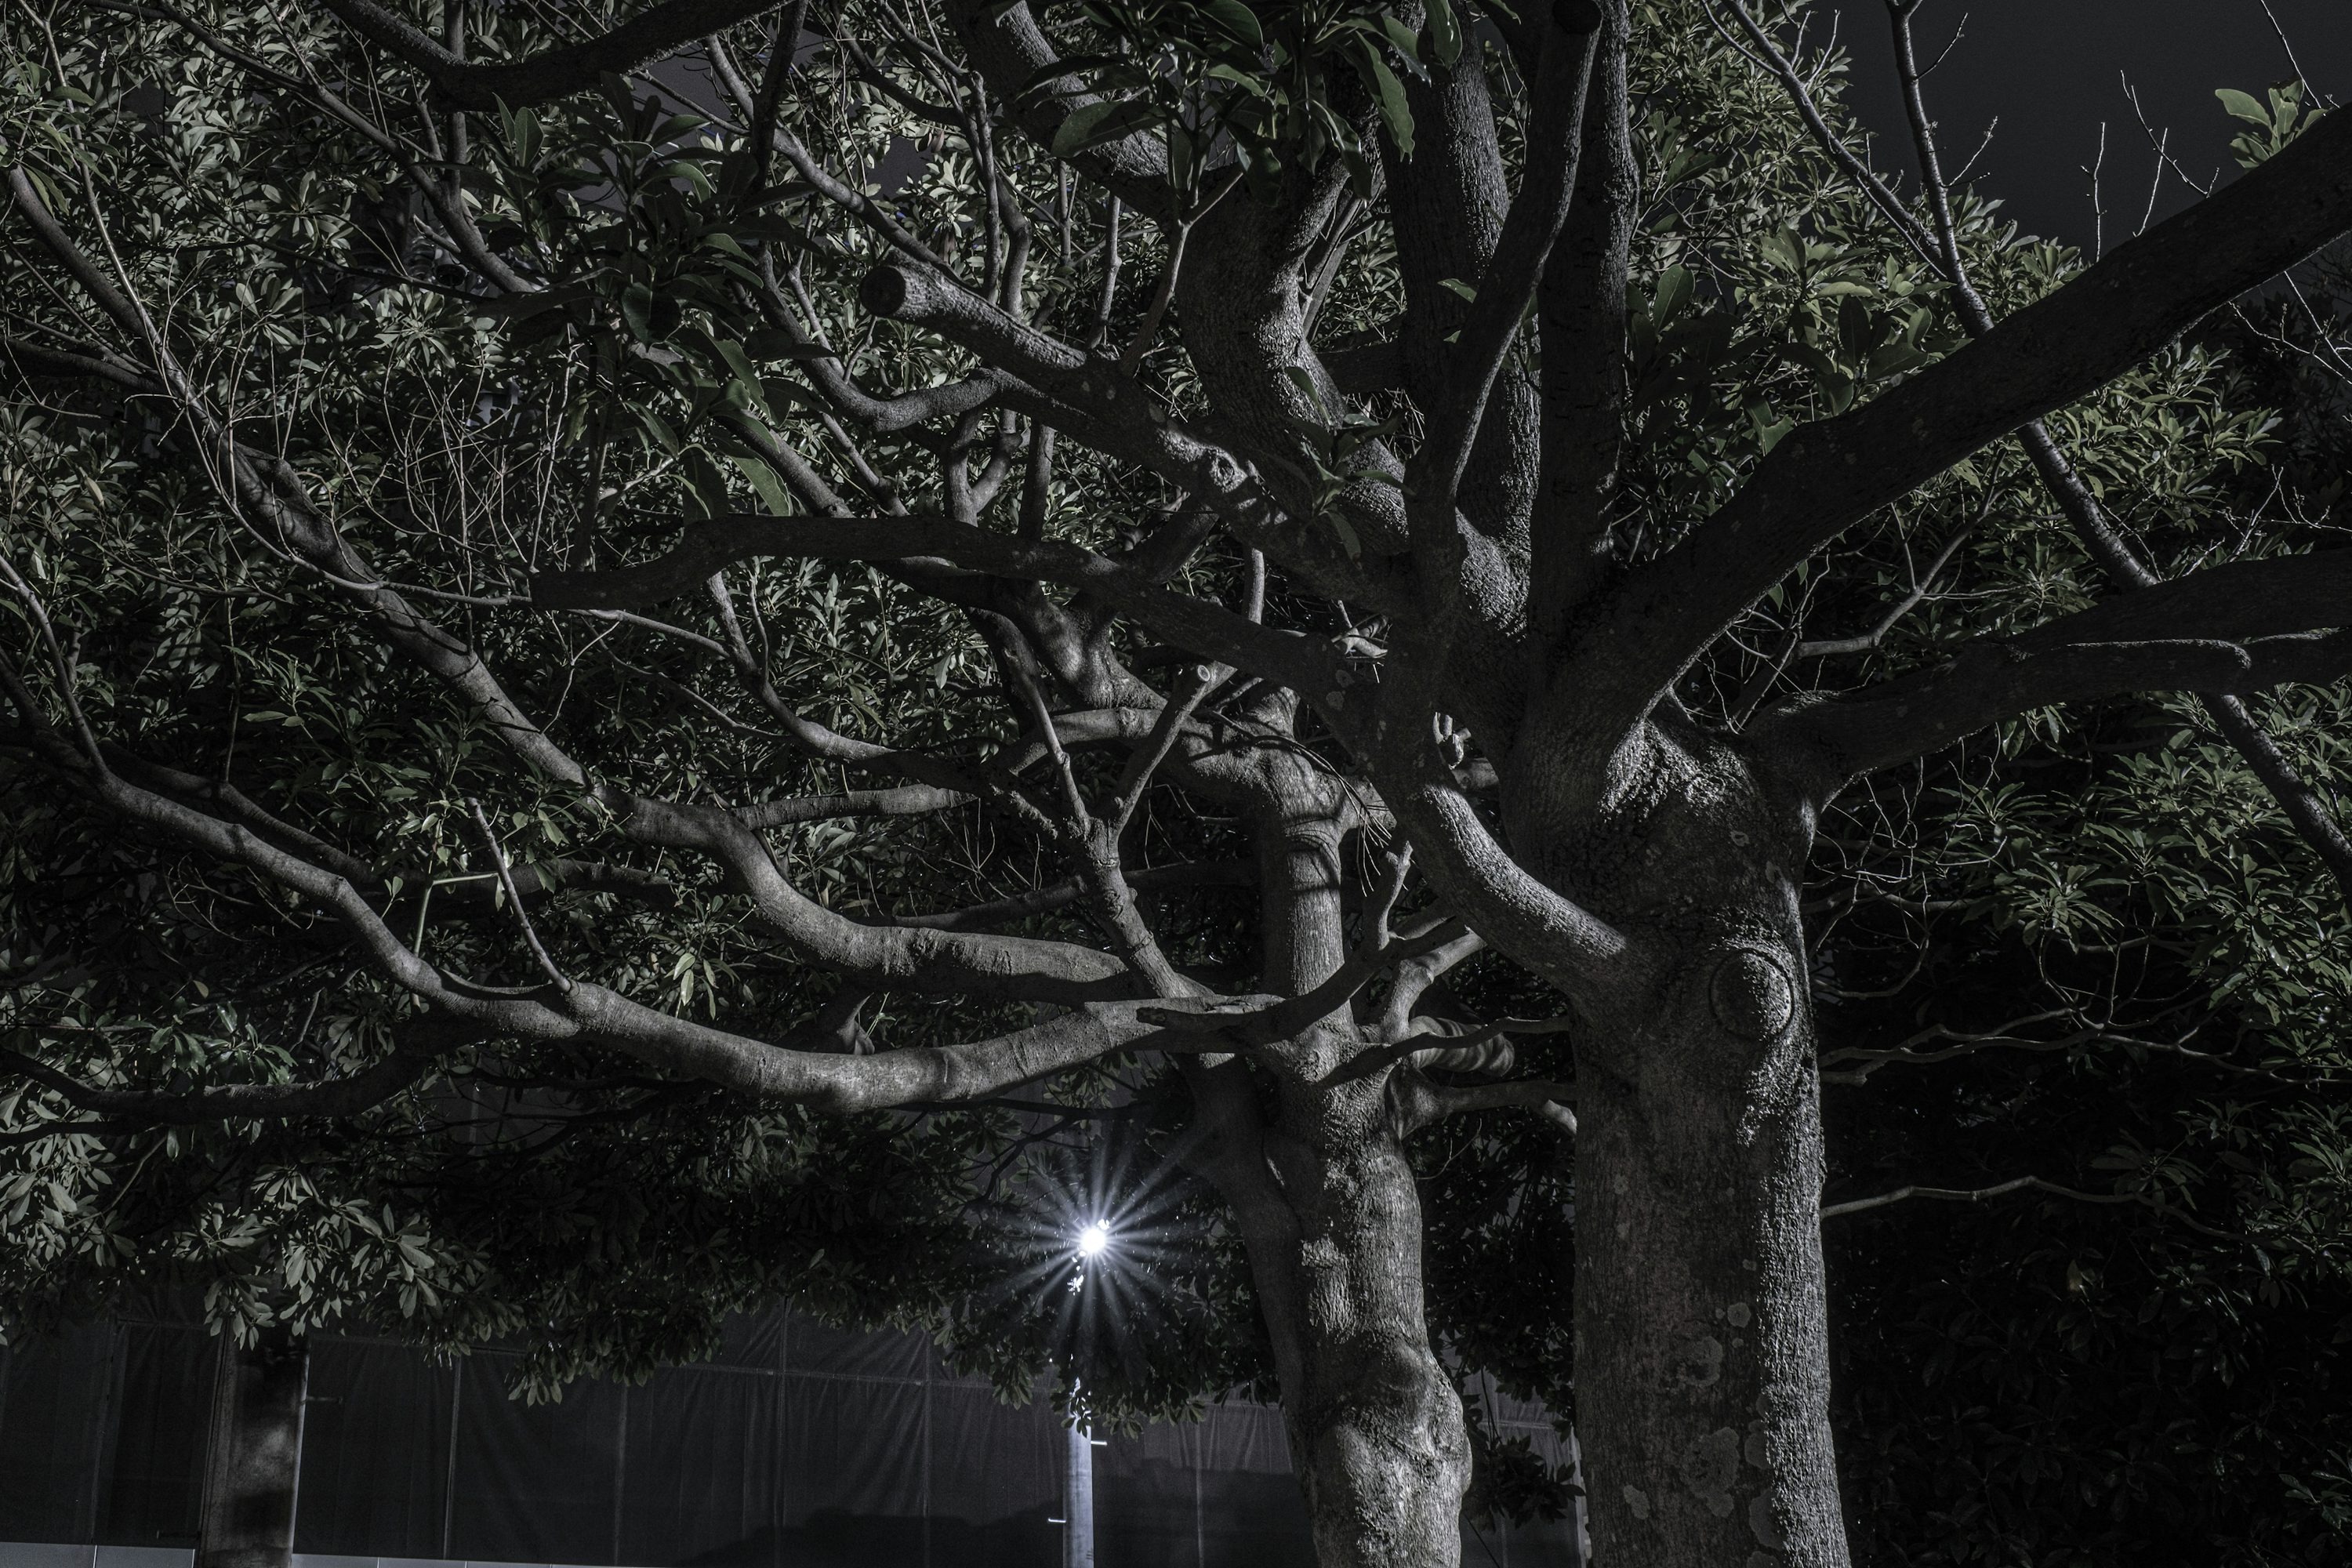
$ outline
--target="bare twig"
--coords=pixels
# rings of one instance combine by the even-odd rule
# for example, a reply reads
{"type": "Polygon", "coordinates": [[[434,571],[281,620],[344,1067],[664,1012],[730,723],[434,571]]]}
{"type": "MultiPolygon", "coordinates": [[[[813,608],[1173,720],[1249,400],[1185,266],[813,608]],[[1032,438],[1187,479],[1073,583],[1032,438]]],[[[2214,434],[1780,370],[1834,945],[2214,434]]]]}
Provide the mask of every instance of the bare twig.
{"type": "Polygon", "coordinates": [[[2100,1194],[2088,1193],[2033,1176],[2023,1176],[1980,1189],[1957,1189],[1909,1184],[1874,1196],[1822,1206],[1819,1215],[1822,1220],[1874,1210],[1913,1200],[1980,1203],[2018,1191],[2035,1190],[2084,1203],[2099,1205],[2138,1205],[2203,1235],[2226,1241],[2245,1239],[2207,1225],[2147,1194],[2100,1194]]]}
{"type": "Polygon", "coordinates": [[[521,926],[525,939],[539,966],[559,991],[569,994],[574,984],[559,969],[542,943],[518,892],[507,858],[478,800],[468,796],[467,804],[480,832],[505,894],[521,926]]]}

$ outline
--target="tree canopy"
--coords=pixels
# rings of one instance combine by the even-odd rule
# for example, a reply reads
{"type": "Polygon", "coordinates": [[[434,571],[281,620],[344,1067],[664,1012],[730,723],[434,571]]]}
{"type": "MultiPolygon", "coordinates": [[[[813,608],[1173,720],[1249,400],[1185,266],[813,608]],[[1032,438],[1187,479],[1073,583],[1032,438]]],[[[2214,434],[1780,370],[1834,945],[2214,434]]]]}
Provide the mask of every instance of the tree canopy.
{"type": "MultiPolygon", "coordinates": [[[[1420,1204],[1454,1143],[1524,1166],[1528,1131],[1553,1153],[1528,1211],[1577,1215],[1544,1276],[1574,1295],[1574,1384],[1600,1550],[1626,1564],[1847,1560],[1830,1428],[1820,1082],[1854,1077],[1843,976],[1934,941],[1864,919],[1967,899],[2073,953],[2156,921],[2128,985],[2042,966],[2068,1028],[2137,1029],[2185,964],[2216,1004],[2197,1048],[2269,1075],[2318,1062],[2344,973],[2313,914],[2312,868],[2352,884],[2313,732],[2347,661],[2340,556],[2300,496],[2235,478],[2267,457],[2266,416],[2182,330],[2352,227],[2352,122],[2275,100],[2236,184],[2096,259],[2023,240],[1939,169],[1905,4],[1891,6],[1927,179],[1908,193],[1874,174],[1797,18],[1718,0],[1506,6],[665,5],[277,10],[79,0],[10,21],[6,354],[29,390],[6,409],[10,874],[9,1216],[22,1289],[62,1303],[113,1268],[206,1277],[228,1315],[396,1314],[445,1342],[550,1321],[546,1375],[672,1353],[787,1275],[859,1303],[945,1299],[1021,1273],[983,1261],[909,1276],[908,1249],[964,1257],[976,1179],[1074,1124],[1122,1129],[1130,1191],[1074,1191],[1225,1229],[1249,1270],[1171,1256],[1167,1354],[1087,1363],[1097,1387],[1151,1407],[1260,1366],[1280,1392],[1325,1563],[1450,1563],[1471,1447],[1430,1329],[1420,1204]],[[2230,921],[2199,915],[2229,810],[2290,826],[2230,921]],[[2018,793],[2039,748],[2100,758],[2062,804],[2018,793]],[[2169,717],[2117,747],[2095,718],[2126,699],[2169,717]],[[583,1305],[590,1242],[631,1288],[583,1305]],[[1188,1335],[1247,1301],[1265,1339],[1188,1335]]],[[[1532,1381],[1566,1364],[1561,1316],[1485,1310],[1446,1263],[1479,1247],[1440,1238],[1440,1323],[1532,1381]]],[[[2105,1193],[2161,1224],[2224,1219],[2151,1159],[2105,1193]]]]}

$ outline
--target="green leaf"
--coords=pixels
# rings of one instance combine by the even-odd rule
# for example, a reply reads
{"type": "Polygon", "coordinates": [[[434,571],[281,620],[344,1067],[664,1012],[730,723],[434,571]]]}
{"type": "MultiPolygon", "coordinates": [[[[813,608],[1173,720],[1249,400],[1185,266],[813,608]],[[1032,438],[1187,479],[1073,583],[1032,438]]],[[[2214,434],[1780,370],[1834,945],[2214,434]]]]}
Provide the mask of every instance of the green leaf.
{"type": "Polygon", "coordinates": [[[680,448],[680,437],[664,416],[653,409],[642,405],[635,405],[631,409],[641,426],[664,451],[674,454],[680,448]]]}
{"type": "Polygon", "coordinates": [[[1166,134],[1169,184],[1180,191],[1190,190],[1194,172],[1195,150],[1193,140],[1189,132],[1181,123],[1171,121],[1168,126],[1166,134]]]}
{"type": "Polygon", "coordinates": [[[718,354],[736,378],[750,384],[756,389],[759,382],[758,374],[742,344],[728,340],[716,340],[714,345],[718,354]]]}
{"type": "Polygon", "coordinates": [[[1328,520],[1339,539],[1344,552],[1351,562],[1360,562],[1363,552],[1360,538],[1349,522],[1342,516],[1335,511],[1328,515],[1328,520]]]}
{"type": "Polygon", "coordinates": [[[505,140],[515,163],[526,169],[534,168],[538,163],[541,144],[539,121],[534,111],[528,108],[509,111],[500,99],[498,110],[505,140]]]}
{"type": "Polygon", "coordinates": [[[688,448],[682,460],[681,468],[692,501],[705,518],[727,515],[732,509],[724,475],[708,455],[698,448],[688,448]]]}
{"type": "Polygon", "coordinates": [[[640,342],[650,344],[661,342],[676,328],[682,313],[675,300],[656,296],[651,289],[642,283],[632,283],[622,293],[620,308],[625,325],[640,342]]]}
{"type": "Polygon", "coordinates": [[[1229,65],[1219,63],[1210,67],[1204,74],[1207,79],[1223,80],[1260,99],[1267,97],[1268,89],[1265,84],[1229,65]]]}
{"type": "Polygon", "coordinates": [[[788,492],[779,478],[769,465],[757,457],[734,453],[730,458],[752,486],[770,512],[779,516],[790,515],[792,511],[788,492]]]}
{"type": "Polygon", "coordinates": [[[1284,367],[1284,373],[1320,418],[1328,423],[1329,410],[1314,380],[1302,366],[1292,364],[1284,367]]]}
{"type": "Polygon", "coordinates": [[[1211,19],[1223,30],[1251,48],[1262,47],[1264,41],[1264,33],[1260,22],[1253,11],[1240,0],[1205,0],[1204,8],[1211,19]]]}
{"type": "Polygon", "coordinates": [[[2216,96],[2229,114],[2268,130],[2273,127],[2273,118],[2269,110],[2249,94],[2238,89],[2225,88],[2216,89],[2216,96]]]}
{"type": "Polygon", "coordinates": [[[805,360],[832,357],[832,352],[819,344],[800,342],[780,329],[768,328],[753,331],[743,340],[743,348],[755,361],[805,360]]]}
{"type": "Polygon", "coordinates": [[[1377,25],[1391,45],[1408,60],[1417,58],[1420,40],[1418,35],[1402,21],[1390,14],[1383,12],[1378,16],[1377,25]]]}
{"type": "Polygon", "coordinates": [[[714,186],[707,172],[698,162],[688,159],[677,159],[666,163],[656,172],[656,179],[660,181],[681,180],[698,195],[708,197],[714,193],[714,186]]]}
{"type": "Polygon", "coordinates": [[[1430,58],[1441,68],[1451,68],[1458,61],[1463,49],[1463,38],[1459,22],[1448,0],[1427,0],[1426,16],[1430,58]]]}
{"type": "Polygon", "coordinates": [[[1694,294],[1694,279],[1687,268],[1677,266],[1666,268],[1659,277],[1650,314],[1652,321],[1661,328],[1669,325],[1691,301],[1694,294]]]}
{"type": "Polygon", "coordinates": [[[1401,153],[1410,157],[1413,150],[1414,123],[1402,82],[1369,42],[1359,38],[1350,51],[1368,85],[1374,92],[1382,122],[1401,153]]]}

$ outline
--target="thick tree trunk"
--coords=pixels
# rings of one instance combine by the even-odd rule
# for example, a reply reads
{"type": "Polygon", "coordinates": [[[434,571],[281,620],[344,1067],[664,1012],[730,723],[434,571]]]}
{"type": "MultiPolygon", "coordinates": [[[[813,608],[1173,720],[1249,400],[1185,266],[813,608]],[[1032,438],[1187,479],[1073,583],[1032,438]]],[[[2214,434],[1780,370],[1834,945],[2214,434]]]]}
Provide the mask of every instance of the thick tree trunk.
{"type": "MultiPolygon", "coordinates": [[[[1346,1007],[1269,1051],[1259,1070],[1239,1058],[1194,1058],[1188,1068],[1205,1128],[1217,1133],[1208,1168],[1234,1207],[1273,1349],[1287,1436],[1309,1516],[1318,1568],[1456,1568],[1471,1456],[1458,1391],[1432,1350],[1423,1304],[1422,1208],[1384,1072],[1349,1070],[1365,1043],[1346,1007]]],[[[1351,879],[1342,847],[1356,805],[1344,782],[1295,752],[1265,753],[1252,792],[1261,891],[1263,985],[1280,994],[1302,995],[1334,973],[1349,954],[1342,890],[1351,879]]]]}
{"type": "MultiPolygon", "coordinates": [[[[1286,1428],[1310,1519],[1319,1568],[1453,1568],[1459,1559],[1461,1503],[1470,1478],[1471,1456],[1459,1394],[1431,1347],[1423,1311],[1421,1207],[1402,1143],[1383,1124],[1333,1145],[1278,1148],[1274,1152],[1299,1224],[1295,1236],[1271,1258],[1253,1244],[1253,1265],[1276,1343],[1286,1428]]],[[[1324,1104],[1335,1122],[1360,1110],[1344,1092],[1324,1104]]]]}
{"type": "Polygon", "coordinates": [[[1799,898],[1812,826],[1799,793],[1715,739],[1662,723],[1612,760],[1609,788],[1589,800],[1538,796],[1520,816],[1527,840],[1560,846],[1545,864],[1556,885],[1591,890],[1635,950],[1633,978],[1581,995],[1577,1046],[1576,1387],[1594,1560],[1607,1568],[1847,1568],[1847,1552],[1830,1423],[1826,1302],[1817,1212],[1823,1167],[1819,1089],[1799,898]]]}
{"type": "Polygon", "coordinates": [[[220,1348],[194,1568],[290,1568],[308,1368],[308,1340],[271,1328],[247,1347],[224,1337],[220,1348]]]}
{"type": "MultiPolygon", "coordinates": [[[[1825,1300],[1817,1214],[1822,1160],[1817,1089],[1804,1032],[1790,1017],[1780,1040],[1753,1038],[1747,1021],[1725,1027],[1703,1000],[1704,1018],[1671,1003],[1640,1036],[1620,1040],[1641,1053],[1630,1063],[1617,1049],[1580,1054],[1576,1315],[1579,1420],[1592,1488],[1589,1502],[1597,1560],[1612,1568],[1843,1568],[1847,1561],[1829,1423],[1825,1300]]],[[[1772,953],[1747,949],[1697,965],[1703,988],[1743,1021],[1772,1016],[1793,992],[1772,953]]]]}

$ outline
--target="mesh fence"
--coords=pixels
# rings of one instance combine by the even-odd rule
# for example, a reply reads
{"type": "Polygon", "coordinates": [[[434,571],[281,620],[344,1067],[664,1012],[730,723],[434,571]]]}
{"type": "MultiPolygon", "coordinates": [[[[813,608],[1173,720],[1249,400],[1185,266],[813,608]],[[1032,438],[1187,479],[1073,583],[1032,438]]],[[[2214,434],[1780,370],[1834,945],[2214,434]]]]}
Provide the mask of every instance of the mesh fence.
{"type": "MultiPolygon", "coordinates": [[[[1065,1437],[1046,1401],[1004,1405],[983,1382],[953,1376],[921,1335],[845,1333],[782,1311],[737,1322],[712,1362],[664,1371],[645,1384],[577,1384],[560,1405],[532,1406],[505,1397],[513,1359],[492,1351],[442,1367],[396,1342],[351,1335],[313,1342],[296,1542],[308,1568],[362,1568],[336,1559],[707,1568],[1047,1568],[1060,1562],[1065,1437]]],[[[0,1353],[0,1541],[153,1548],[194,1545],[215,1344],[200,1327],[120,1321],[0,1353]]],[[[1102,1568],[1304,1568],[1313,1558],[1278,1410],[1230,1401],[1192,1422],[1106,1439],[1095,1460],[1097,1559],[1102,1568]]],[[[1465,1532],[1465,1568],[1570,1568],[1577,1557],[1566,1522],[1465,1532]]],[[[1562,1442],[1539,1409],[1494,1402],[1504,1428],[1557,1464],[1562,1442]]]]}

